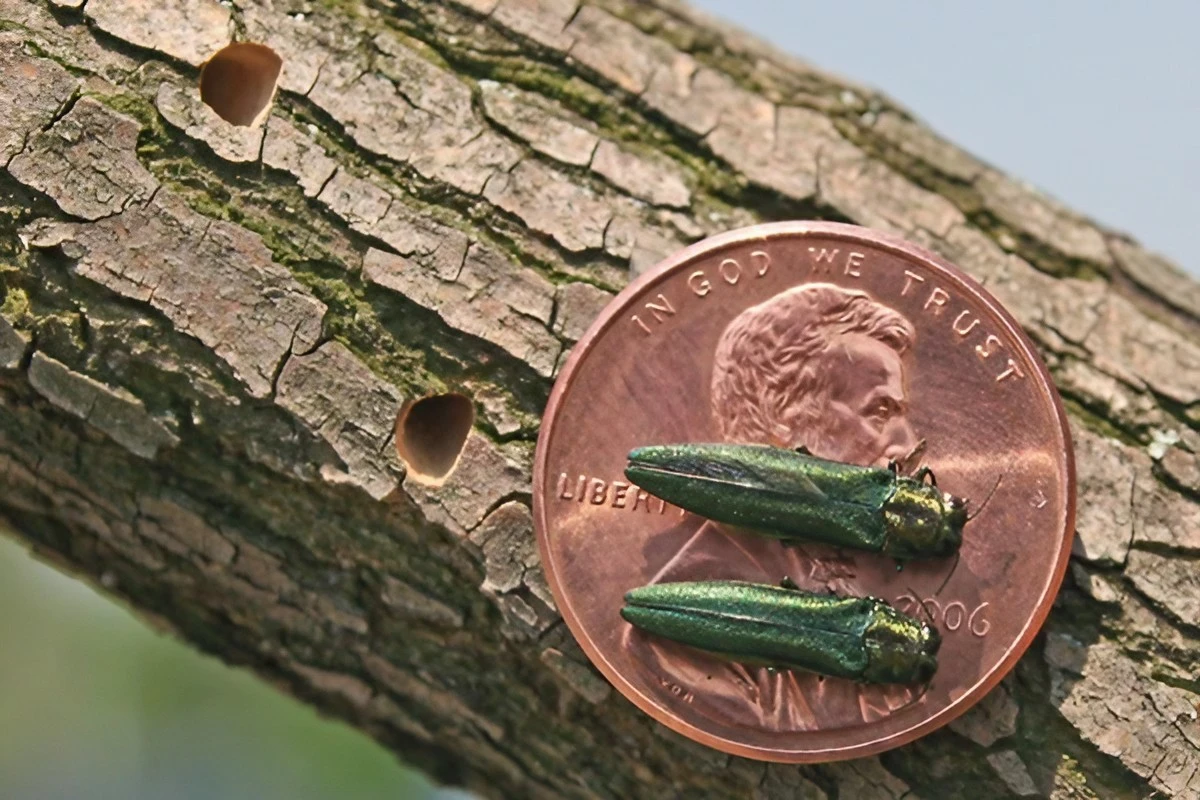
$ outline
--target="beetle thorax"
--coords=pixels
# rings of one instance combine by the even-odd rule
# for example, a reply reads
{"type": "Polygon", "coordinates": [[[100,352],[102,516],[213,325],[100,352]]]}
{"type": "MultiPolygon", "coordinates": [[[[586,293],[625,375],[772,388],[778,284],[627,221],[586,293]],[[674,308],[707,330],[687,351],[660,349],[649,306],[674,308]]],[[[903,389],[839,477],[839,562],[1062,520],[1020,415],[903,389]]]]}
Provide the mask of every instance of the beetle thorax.
{"type": "Polygon", "coordinates": [[[898,558],[943,555],[953,553],[961,542],[961,530],[964,519],[959,514],[956,499],[932,485],[907,478],[899,478],[893,495],[884,503],[883,512],[887,534],[885,552],[898,558]]]}
{"type": "Polygon", "coordinates": [[[875,611],[871,621],[864,632],[864,644],[868,654],[868,663],[864,671],[864,677],[874,682],[897,682],[902,683],[925,682],[931,678],[937,667],[936,655],[941,643],[941,638],[936,629],[900,614],[881,604],[875,611]]]}

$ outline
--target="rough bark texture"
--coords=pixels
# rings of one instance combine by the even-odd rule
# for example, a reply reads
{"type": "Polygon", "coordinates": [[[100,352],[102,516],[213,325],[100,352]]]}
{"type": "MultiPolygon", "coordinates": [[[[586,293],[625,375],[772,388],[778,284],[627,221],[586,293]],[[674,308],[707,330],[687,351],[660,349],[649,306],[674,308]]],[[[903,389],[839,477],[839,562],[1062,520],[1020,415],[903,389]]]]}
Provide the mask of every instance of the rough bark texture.
{"type": "Polygon", "coordinates": [[[0,523],[42,555],[127,601],[150,621],[352,723],[434,776],[497,797],[1124,797],[1200,795],[1196,672],[1200,659],[1200,286],[1123,235],[1103,229],[945,142],[885,97],[830,76],[665,0],[234,0],[0,0],[0,523]],[[537,562],[528,507],[533,439],[556,366],[596,312],[634,273],[683,244],[743,224],[782,218],[834,218],[896,231],[943,254],[989,285],[1039,345],[1071,410],[1080,475],[1078,549],[1049,625],[1009,679],[951,728],[875,759],[798,769],[729,758],[668,733],[611,690],[583,658],[556,613],[537,562]],[[230,38],[266,42],[285,59],[280,93],[265,129],[230,128],[197,100],[198,65],[230,38]],[[456,470],[440,489],[407,482],[391,437],[404,400],[448,389],[471,396],[479,415],[456,470]]]}

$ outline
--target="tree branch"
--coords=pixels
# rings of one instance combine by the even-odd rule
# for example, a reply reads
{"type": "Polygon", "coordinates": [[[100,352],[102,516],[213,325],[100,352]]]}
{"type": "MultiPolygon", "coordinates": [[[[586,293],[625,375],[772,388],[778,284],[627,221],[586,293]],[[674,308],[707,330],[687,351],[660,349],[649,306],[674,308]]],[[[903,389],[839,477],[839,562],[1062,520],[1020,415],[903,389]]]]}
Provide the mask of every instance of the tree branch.
{"type": "Polygon", "coordinates": [[[1062,797],[1142,797],[1152,789],[1185,797],[1200,790],[1195,674],[1200,597],[1200,286],[1123,235],[1103,229],[945,142],[886,97],[825,74],[668,1],[495,0],[322,2],[298,14],[286,0],[90,0],[85,4],[0,1],[0,487],[0,522],[44,557],[127,601],[150,622],[349,721],[439,779],[489,795],[521,797],[804,796],[820,797],[1009,796],[1030,790],[1062,797]],[[556,367],[602,305],[634,274],[691,240],[753,222],[809,216],[889,229],[934,249],[988,284],[1037,342],[1071,410],[1079,458],[1079,548],[1046,632],[996,693],[950,728],[879,758],[801,769],[722,756],[666,731],[611,691],[565,631],[538,565],[528,507],[533,440],[556,367]],[[234,35],[271,46],[285,60],[280,89],[265,129],[232,128],[197,99],[198,64],[234,35]],[[394,443],[394,422],[407,401],[448,390],[473,398],[478,416],[452,474],[437,488],[406,477],[394,443]]]}

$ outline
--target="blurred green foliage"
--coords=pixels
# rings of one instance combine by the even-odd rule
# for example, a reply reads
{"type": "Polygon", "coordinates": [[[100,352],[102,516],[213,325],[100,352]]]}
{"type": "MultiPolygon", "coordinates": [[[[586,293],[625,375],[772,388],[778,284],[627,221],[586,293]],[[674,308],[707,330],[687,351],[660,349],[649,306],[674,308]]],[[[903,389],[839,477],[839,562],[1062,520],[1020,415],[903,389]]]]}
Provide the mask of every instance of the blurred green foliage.
{"type": "Polygon", "coordinates": [[[341,723],[327,720],[243,670],[231,668],[145,626],[117,604],[31,558],[18,544],[0,534],[0,798],[11,800],[66,798],[177,799],[239,798],[304,800],[308,798],[431,798],[440,794],[372,741],[341,723]]]}

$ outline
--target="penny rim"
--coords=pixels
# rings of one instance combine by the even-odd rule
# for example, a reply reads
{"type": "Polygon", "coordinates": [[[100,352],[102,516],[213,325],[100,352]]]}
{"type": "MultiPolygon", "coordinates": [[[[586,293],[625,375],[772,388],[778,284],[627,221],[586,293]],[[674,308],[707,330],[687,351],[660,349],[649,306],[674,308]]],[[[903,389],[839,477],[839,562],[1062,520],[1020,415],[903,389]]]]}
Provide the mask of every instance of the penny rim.
{"type": "Polygon", "coordinates": [[[846,224],[823,222],[786,222],[763,224],[718,235],[682,249],[636,279],[609,304],[575,346],[556,380],[545,410],[534,464],[533,507],[539,550],[548,582],[568,627],[596,667],[635,705],[677,732],[724,751],[758,759],[788,762],[828,761],[865,756],[907,743],[945,724],[966,711],[1009,672],[1034,639],[1045,619],[1065,574],[1074,528],[1075,504],[1075,475],[1070,433],[1063,404],[1038,353],[1010,314],[975,280],[942,257],[893,235],[846,224]],[[565,586],[558,556],[549,541],[547,504],[549,443],[555,435],[563,402],[597,341],[610,330],[635,298],[642,296],[646,289],[678,273],[683,267],[731,248],[795,239],[823,237],[884,251],[927,268],[965,292],[972,301],[988,311],[1010,342],[1016,343],[1037,392],[1047,398],[1062,446],[1051,453],[1062,462],[1063,528],[1056,559],[1022,631],[988,670],[958,698],[933,714],[889,734],[857,742],[802,748],[751,744],[684,720],[627,678],[605,650],[595,643],[583,622],[569,586],[565,586]]]}

